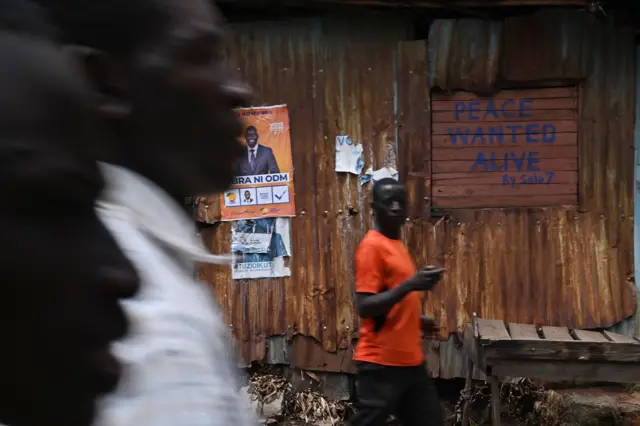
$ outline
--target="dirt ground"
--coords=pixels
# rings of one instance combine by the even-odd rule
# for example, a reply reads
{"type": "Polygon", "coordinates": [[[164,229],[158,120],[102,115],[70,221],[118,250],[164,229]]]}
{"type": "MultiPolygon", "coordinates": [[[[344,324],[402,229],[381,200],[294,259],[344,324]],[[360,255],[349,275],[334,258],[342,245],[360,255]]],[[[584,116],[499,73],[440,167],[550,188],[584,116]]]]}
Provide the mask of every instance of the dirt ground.
{"type": "MultiPolygon", "coordinates": [[[[562,419],[558,419],[557,425],[568,426],[640,426],[640,391],[636,389],[623,389],[618,386],[595,386],[586,388],[578,388],[558,390],[557,393],[561,395],[567,405],[562,419]]],[[[326,423],[312,424],[298,421],[287,420],[273,425],[280,426],[330,426],[326,423]]],[[[514,420],[510,420],[503,417],[502,426],[524,426],[525,423],[514,420]]],[[[452,412],[445,409],[447,417],[452,412]]],[[[446,409],[448,404],[445,402],[446,409]]]]}

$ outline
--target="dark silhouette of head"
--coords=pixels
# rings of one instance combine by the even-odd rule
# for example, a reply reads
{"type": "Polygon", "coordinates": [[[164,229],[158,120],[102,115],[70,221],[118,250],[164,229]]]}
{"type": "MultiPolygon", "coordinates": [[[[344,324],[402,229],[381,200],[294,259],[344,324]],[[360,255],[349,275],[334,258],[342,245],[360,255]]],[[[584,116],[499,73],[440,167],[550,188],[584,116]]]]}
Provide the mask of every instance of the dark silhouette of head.
{"type": "Polygon", "coordinates": [[[374,214],[376,224],[382,231],[393,233],[397,233],[404,224],[407,218],[407,199],[405,187],[393,178],[384,178],[374,183],[372,193],[372,207],[374,214]]]}
{"type": "Polygon", "coordinates": [[[245,138],[246,144],[249,148],[253,148],[257,145],[259,137],[256,127],[252,126],[248,126],[245,131],[245,138]]]}
{"type": "Polygon", "coordinates": [[[4,346],[11,349],[0,352],[0,422],[18,426],[61,424],[68,426],[88,426],[92,419],[96,397],[115,388],[121,368],[110,353],[109,344],[126,334],[127,322],[118,299],[134,295],[138,285],[136,272],[96,214],[94,204],[104,184],[96,163],[92,143],[100,138],[92,112],[89,86],[79,71],[61,52],[60,46],[54,44],[55,31],[41,9],[26,0],[1,0],[0,5],[0,145],[0,249],[3,260],[0,264],[0,307],[5,319],[0,326],[4,346]]]}
{"type": "Polygon", "coordinates": [[[250,90],[232,76],[221,54],[226,36],[222,18],[209,0],[36,0],[47,7],[61,32],[61,40],[82,64],[99,101],[97,108],[100,115],[108,125],[111,138],[104,146],[109,149],[102,158],[143,174],[181,201],[184,196],[208,194],[226,189],[234,177],[236,161],[245,152],[239,140],[243,127],[233,108],[248,105],[250,90]]]}

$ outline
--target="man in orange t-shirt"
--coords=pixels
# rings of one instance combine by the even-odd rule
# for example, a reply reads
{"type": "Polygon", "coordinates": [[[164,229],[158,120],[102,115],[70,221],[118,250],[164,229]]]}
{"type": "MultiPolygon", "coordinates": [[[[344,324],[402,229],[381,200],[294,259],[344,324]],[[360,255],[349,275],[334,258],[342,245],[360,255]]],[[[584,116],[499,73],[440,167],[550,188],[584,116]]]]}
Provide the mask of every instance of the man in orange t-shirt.
{"type": "Polygon", "coordinates": [[[436,389],[426,370],[422,346],[423,332],[434,324],[423,315],[420,292],[431,290],[440,279],[443,269],[423,269],[418,272],[405,246],[400,240],[401,229],[407,219],[407,199],[404,187],[394,179],[388,178],[374,183],[373,191],[374,229],[368,232],[358,247],[355,258],[356,276],[356,307],[361,320],[360,334],[355,350],[354,358],[358,366],[356,386],[357,413],[351,422],[352,426],[382,426],[391,413],[405,426],[443,425],[443,416],[436,389]]]}

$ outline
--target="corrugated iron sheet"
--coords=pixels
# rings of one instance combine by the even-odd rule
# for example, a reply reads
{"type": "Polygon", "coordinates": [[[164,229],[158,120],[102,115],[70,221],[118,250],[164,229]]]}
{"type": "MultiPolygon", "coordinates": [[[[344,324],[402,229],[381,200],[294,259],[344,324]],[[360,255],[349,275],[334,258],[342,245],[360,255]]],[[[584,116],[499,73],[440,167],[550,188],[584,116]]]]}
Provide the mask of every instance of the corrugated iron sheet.
{"type": "Polygon", "coordinates": [[[635,315],[610,328],[611,331],[626,335],[640,335],[640,235],[640,108],[637,107],[640,103],[640,46],[636,45],[635,61],[636,65],[636,88],[635,97],[636,101],[635,114],[634,139],[634,178],[635,182],[634,189],[634,202],[635,206],[634,217],[634,264],[635,268],[634,275],[634,281],[636,292],[637,311],[635,315]]]}
{"type": "Polygon", "coordinates": [[[522,82],[561,79],[567,81],[582,79],[587,75],[586,63],[589,53],[582,49],[594,16],[586,13],[576,13],[570,10],[547,10],[529,15],[512,17],[505,20],[504,29],[504,54],[502,74],[505,80],[516,82],[522,82]]]}
{"type": "MultiPolygon", "coordinates": [[[[426,57],[419,42],[395,43],[405,38],[406,28],[393,22],[342,23],[330,20],[247,25],[239,28],[231,50],[240,73],[257,87],[257,105],[289,104],[298,214],[292,225],[292,274],[291,278],[233,281],[227,268],[202,267],[200,277],[212,283],[226,320],[235,333],[246,362],[264,359],[268,335],[297,336],[289,354],[294,366],[346,372],[356,324],[351,302],[353,269],[352,256],[358,241],[371,224],[369,187],[361,187],[354,176],[333,172],[334,137],[343,133],[364,144],[366,167],[377,167],[396,160],[411,189],[414,219],[423,215],[429,194],[429,163],[428,137],[429,120],[421,121],[429,112],[428,92],[420,91],[428,82],[426,57]]],[[[585,63],[587,78],[580,88],[580,206],[576,208],[540,208],[497,210],[458,210],[451,216],[437,220],[417,219],[407,227],[404,238],[419,264],[434,263],[448,268],[445,280],[424,305],[442,324],[442,339],[463,328],[474,311],[484,318],[582,328],[610,326],[635,313],[635,289],[628,279],[633,272],[633,138],[635,74],[633,36],[618,32],[611,24],[599,22],[589,29],[581,50],[590,53],[585,63]]],[[[448,354],[456,350],[449,339],[430,349],[430,370],[446,378],[465,365],[448,354]]],[[[216,252],[227,252],[230,247],[230,225],[224,224],[205,231],[205,238],[216,252]]],[[[204,214],[214,221],[216,206],[202,207],[204,214]]]]}
{"type": "Polygon", "coordinates": [[[432,88],[439,88],[445,90],[464,90],[488,93],[494,92],[497,86],[500,67],[500,59],[502,55],[502,31],[503,25],[501,21],[491,21],[475,19],[461,19],[457,20],[435,20],[431,26],[428,39],[430,83],[432,88]]]}
{"type": "MultiPolygon", "coordinates": [[[[348,134],[355,140],[364,143],[366,164],[378,168],[389,156],[389,150],[395,151],[396,135],[394,112],[394,72],[396,41],[406,36],[407,27],[388,21],[369,22],[352,29],[348,22],[332,20],[289,22],[275,25],[254,23],[238,28],[231,51],[239,72],[254,85],[257,93],[255,105],[288,104],[292,126],[292,152],[295,171],[297,217],[292,220],[293,271],[292,278],[233,281],[225,268],[201,268],[201,277],[213,283],[226,320],[236,333],[245,361],[263,359],[266,336],[277,334],[310,336],[320,343],[324,351],[333,352],[350,348],[352,333],[355,327],[352,305],[352,255],[359,238],[369,226],[368,195],[355,176],[334,173],[335,135],[348,134]]],[[[229,251],[230,225],[222,224],[214,230],[205,230],[205,237],[216,251],[229,251]]],[[[217,207],[200,205],[200,213],[214,218],[217,207]]],[[[295,350],[291,359],[298,359],[295,350]]]]}

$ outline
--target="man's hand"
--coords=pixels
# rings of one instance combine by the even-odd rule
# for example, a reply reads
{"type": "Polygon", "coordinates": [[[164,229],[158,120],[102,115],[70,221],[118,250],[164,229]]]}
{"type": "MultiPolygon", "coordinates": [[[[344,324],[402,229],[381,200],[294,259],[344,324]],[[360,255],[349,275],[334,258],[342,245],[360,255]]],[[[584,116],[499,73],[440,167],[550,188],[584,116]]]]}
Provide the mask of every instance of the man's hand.
{"type": "Polygon", "coordinates": [[[421,317],[421,322],[422,330],[424,334],[424,337],[435,337],[440,333],[440,328],[438,322],[433,318],[423,315],[421,317]]]}
{"type": "Polygon", "coordinates": [[[409,279],[409,285],[412,291],[428,291],[434,288],[441,278],[444,271],[443,268],[437,268],[432,269],[422,269],[417,272],[414,276],[409,279]]]}

